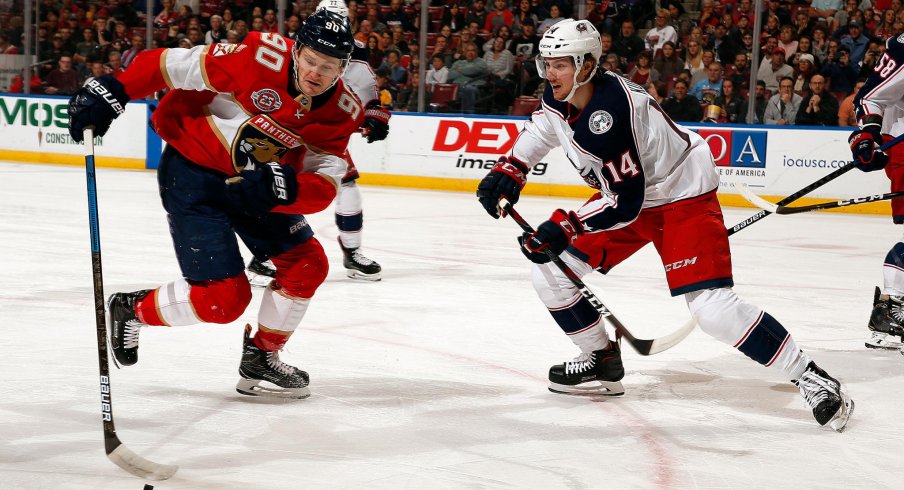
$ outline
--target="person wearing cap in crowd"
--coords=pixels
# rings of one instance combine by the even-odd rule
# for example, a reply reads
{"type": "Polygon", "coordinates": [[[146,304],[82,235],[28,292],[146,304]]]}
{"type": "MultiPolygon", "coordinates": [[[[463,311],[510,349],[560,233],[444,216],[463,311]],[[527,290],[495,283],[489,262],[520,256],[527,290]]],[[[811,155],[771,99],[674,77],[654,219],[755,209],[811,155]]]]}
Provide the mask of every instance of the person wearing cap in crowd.
{"type": "Polygon", "coordinates": [[[862,26],[858,20],[853,19],[848,22],[848,34],[842,37],[841,41],[841,45],[846,47],[850,50],[851,58],[850,63],[858,66],[863,59],[869,43],[869,38],[862,33],[862,26]]]}
{"type": "Polygon", "coordinates": [[[781,48],[775,48],[770,59],[764,59],[760,66],[757,75],[757,79],[765,82],[767,90],[774,92],[779,88],[779,80],[784,77],[793,77],[794,73],[793,68],[785,63],[785,51],[781,48]]]}
{"type": "Polygon", "coordinates": [[[815,65],[815,60],[812,54],[804,53],[798,57],[798,62],[795,68],[794,84],[793,91],[798,92],[805,90],[809,83],[810,77],[818,72],[815,65]]]}

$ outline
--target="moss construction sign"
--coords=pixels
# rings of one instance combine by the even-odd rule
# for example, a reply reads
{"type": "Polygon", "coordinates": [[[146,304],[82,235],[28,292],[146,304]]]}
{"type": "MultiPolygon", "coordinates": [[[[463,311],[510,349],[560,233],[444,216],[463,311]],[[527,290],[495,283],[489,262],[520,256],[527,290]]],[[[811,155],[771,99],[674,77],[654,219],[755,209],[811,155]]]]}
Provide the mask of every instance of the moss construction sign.
{"type": "MultiPolygon", "coordinates": [[[[83,164],[83,147],[72,139],[68,132],[68,98],[62,97],[0,95],[0,129],[4,135],[0,142],[0,159],[5,160],[62,164],[83,164]]],[[[145,104],[127,104],[126,112],[119,117],[105,137],[95,139],[95,150],[102,165],[110,167],[145,168],[145,159],[147,151],[147,108],[145,104]]]]}

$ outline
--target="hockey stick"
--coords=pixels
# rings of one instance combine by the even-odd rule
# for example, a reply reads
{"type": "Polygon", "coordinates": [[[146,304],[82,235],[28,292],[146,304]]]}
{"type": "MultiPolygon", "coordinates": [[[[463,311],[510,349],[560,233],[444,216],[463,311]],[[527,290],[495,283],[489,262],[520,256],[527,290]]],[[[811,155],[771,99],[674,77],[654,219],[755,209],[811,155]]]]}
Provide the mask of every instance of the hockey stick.
{"type": "Polygon", "coordinates": [[[792,206],[777,206],[773,212],[780,215],[795,214],[813,211],[838,208],[843,207],[904,197],[904,192],[894,192],[892,193],[880,194],[822,203],[794,207],[792,206]]]}
{"type": "Polygon", "coordinates": [[[105,450],[109,459],[121,468],[136,476],[153,480],[164,480],[170,478],[178,470],[177,466],[154,463],[140,456],[122,444],[116,433],[113,417],[107,346],[107,338],[101,257],[94,156],[93,127],[83,131],[85,151],[90,233],[97,342],[100,376],[101,403],[105,450]]]}
{"type": "MultiPolygon", "coordinates": [[[[728,229],[728,235],[730,236],[775,212],[768,208],[774,204],[769,203],[758,196],[754,197],[755,203],[749,196],[754,195],[745,184],[737,182],[733,182],[733,184],[744,198],[761,208],[761,211],[728,229]],[[767,207],[762,207],[762,203],[766,203],[767,207]]],[[[837,178],[856,166],[854,162],[850,162],[823,177],[781,200],[773,205],[776,207],[788,205],[816,189],[837,178]]],[[[888,149],[900,142],[904,140],[904,134],[901,134],[880,147],[883,151],[888,149]]]]}
{"type": "MultiPolygon", "coordinates": [[[[656,354],[666,350],[678,344],[692,332],[697,323],[693,318],[671,334],[655,339],[637,339],[614,314],[605,306],[601,300],[590,291],[579,277],[553,252],[547,248],[544,252],[550,259],[569,279],[577,288],[582,296],[589,301],[594,308],[614,327],[618,335],[625,338],[630,345],[640,354],[646,356],[656,354]]],[[[499,202],[504,212],[503,216],[508,215],[527,233],[536,233],[533,228],[514,208],[510,203],[503,200],[499,202]]]]}

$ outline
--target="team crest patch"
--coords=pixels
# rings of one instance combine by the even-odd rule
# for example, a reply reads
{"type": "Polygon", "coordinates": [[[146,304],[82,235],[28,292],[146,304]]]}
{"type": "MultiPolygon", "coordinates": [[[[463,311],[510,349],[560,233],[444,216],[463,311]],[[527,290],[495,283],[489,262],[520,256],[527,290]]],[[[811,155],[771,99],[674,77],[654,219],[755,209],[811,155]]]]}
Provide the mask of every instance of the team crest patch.
{"type": "Polygon", "coordinates": [[[602,134],[608,131],[613,126],[613,118],[608,112],[600,110],[593,113],[589,119],[589,129],[595,134],[602,134]]]}
{"type": "Polygon", "coordinates": [[[904,44],[904,34],[900,34],[902,35],[898,36],[897,41],[899,43],[904,44]]]}
{"type": "Polygon", "coordinates": [[[575,27],[576,31],[580,33],[586,32],[588,30],[586,25],[583,23],[577,23],[575,27]]]}
{"type": "Polygon", "coordinates": [[[277,92],[272,89],[266,88],[252,93],[251,98],[254,105],[260,110],[264,112],[272,112],[277,110],[282,106],[282,102],[277,92]]]}
{"type": "Polygon", "coordinates": [[[213,50],[212,54],[216,57],[227,55],[235,52],[238,45],[236,44],[218,43],[214,44],[212,48],[213,50]]]}

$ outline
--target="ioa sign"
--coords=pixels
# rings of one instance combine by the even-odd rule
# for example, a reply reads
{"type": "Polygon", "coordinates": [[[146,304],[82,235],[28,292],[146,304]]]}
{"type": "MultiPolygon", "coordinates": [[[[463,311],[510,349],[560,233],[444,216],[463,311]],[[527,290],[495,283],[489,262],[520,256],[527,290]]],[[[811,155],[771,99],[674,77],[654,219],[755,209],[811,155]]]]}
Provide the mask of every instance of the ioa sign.
{"type": "Polygon", "coordinates": [[[767,131],[750,131],[727,129],[716,129],[700,128],[696,130],[708,144],[713,155],[714,160],[717,166],[734,167],[765,168],[765,162],[767,143],[767,131]]]}

